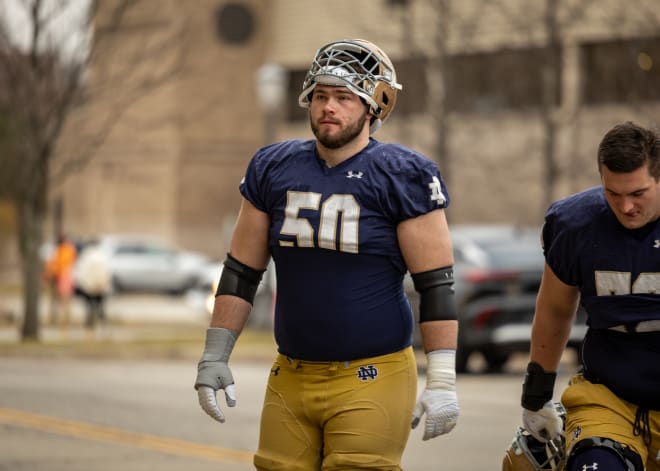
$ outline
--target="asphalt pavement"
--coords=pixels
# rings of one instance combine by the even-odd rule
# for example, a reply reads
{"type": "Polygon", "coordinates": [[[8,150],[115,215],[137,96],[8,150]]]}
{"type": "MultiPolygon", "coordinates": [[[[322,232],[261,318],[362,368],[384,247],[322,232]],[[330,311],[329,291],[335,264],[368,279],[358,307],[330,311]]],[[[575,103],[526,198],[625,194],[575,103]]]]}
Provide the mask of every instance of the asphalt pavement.
{"type": "MultiPolygon", "coordinates": [[[[248,471],[258,442],[260,415],[270,365],[264,362],[240,361],[232,356],[232,370],[236,381],[237,407],[228,408],[219,399],[228,420],[221,424],[206,416],[200,408],[193,387],[196,360],[117,358],[99,360],[65,357],[54,360],[24,356],[2,357],[0,364],[0,455],[0,470],[61,471],[178,471],[203,471],[207,470],[248,471]]],[[[407,471],[486,471],[500,469],[503,454],[521,420],[519,398],[522,373],[499,375],[459,375],[457,385],[461,413],[458,425],[450,434],[427,441],[422,440],[423,426],[413,430],[403,458],[403,468],[407,471]]],[[[426,378],[419,376],[418,388],[422,388],[426,378]]],[[[235,354],[246,349],[237,345],[235,354]]]]}
{"type": "MultiPolygon", "coordinates": [[[[90,471],[168,469],[217,469],[241,471],[251,469],[249,457],[256,444],[261,403],[269,363],[274,356],[275,348],[271,329],[245,329],[231,355],[235,375],[240,378],[242,408],[230,411],[232,420],[219,426],[200,412],[191,386],[197,360],[202,351],[209,314],[196,296],[135,295],[114,296],[107,304],[107,320],[91,329],[84,327],[84,305],[77,299],[73,305],[70,325],[49,325],[47,315],[47,299],[42,300],[40,338],[39,342],[24,342],[21,338],[20,299],[4,296],[0,301],[0,356],[4,370],[0,374],[5,379],[0,387],[0,452],[9,468],[0,460],[0,469],[90,471]]],[[[499,469],[501,457],[520,419],[518,397],[526,360],[523,355],[512,360],[503,375],[460,375],[457,382],[461,407],[461,425],[446,438],[423,442],[419,430],[414,430],[404,460],[406,470],[451,469],[457,471],[499,469]]],[[[560,374],[565,375],[572,369],[572,360],[568,358],[560,374]]],[[[423,387],[425,371],[420,371],[419,388],[423,387]]]]}

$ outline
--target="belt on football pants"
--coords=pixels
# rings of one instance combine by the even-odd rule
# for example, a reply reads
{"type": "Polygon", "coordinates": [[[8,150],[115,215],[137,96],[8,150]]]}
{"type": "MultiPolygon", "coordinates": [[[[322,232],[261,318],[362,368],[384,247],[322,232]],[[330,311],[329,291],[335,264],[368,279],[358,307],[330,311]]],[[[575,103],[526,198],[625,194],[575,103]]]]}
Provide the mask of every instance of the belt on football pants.
{"type": "Polygon", "coordinates": [[[625,324],[615,326],[608,328],[611,330],[627,333],[640,333],[649,332],[660,331],[660,320],[650,320],[646,321],[641,321],[637,323],[625,324]]]}

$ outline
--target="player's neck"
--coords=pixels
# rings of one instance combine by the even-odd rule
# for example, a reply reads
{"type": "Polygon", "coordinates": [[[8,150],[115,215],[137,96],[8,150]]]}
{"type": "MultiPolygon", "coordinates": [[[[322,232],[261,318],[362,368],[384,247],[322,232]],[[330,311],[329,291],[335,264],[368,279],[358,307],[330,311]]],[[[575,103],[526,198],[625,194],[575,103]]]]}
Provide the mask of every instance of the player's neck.
{"type": "Polygon", "coordinates": [[[318,154],[321,160],[323,160],[326,166],[330,168],[334,167],[357,154],[365,148],[366,148],[369,143],[369,133],[365,134],[361,134],[353,140],[341,147],[334,149],[326,147],[317,140],[316,145],[318,154]]]}

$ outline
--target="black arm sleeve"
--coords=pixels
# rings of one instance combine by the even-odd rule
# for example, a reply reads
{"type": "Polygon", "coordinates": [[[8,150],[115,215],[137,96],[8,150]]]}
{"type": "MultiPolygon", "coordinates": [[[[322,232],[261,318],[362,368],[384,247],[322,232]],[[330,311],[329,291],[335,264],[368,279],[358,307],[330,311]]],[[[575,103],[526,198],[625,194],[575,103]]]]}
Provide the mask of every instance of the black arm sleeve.
{"type": "Polygon", "coordinates": [[[454,285],[453,266],[450,266],[414,274],[411,274],[416,291],[420,294],[419,323],[436,320],[457,320],[457,314],[455,305],[453,283],[454,285]]]}
{"type": "Polygon", "coordinates": [[[233,295],[241,298],[253,304],[257,289],[265,270],[256,270],[244,264],[233,257],[228,253],[226,258],[216,294],[216,296],[221,295],[233,295]]]}

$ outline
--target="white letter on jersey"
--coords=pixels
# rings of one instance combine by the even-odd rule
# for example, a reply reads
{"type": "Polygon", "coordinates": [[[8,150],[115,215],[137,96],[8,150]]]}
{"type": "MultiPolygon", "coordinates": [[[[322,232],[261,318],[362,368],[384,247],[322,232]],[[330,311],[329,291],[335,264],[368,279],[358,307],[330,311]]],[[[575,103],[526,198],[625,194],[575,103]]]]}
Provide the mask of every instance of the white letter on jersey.
{"type": "Polygon", "coordinates": [[[631,285],[631,272],[626,272],[595,271],[595,282],[598,296],[602,296],[636,294],[660,294],[660,273],[641,273],[631,285]]]}
{"type": "Polygon", "coordinates": [[[321,194],[317,193],[289,191],[287,194],[287,203],[285,211],[285,219],[281,229],[281,233],[287,235],[296,236],[297,240],[298,247],[314,247],[314,230],[309,221],[298,217],[299,209],[305,209],[318,210],[319,205],[321,198],[321,194]]]}
{"type": "Polygon", "coordinates": [[[432,182],[428,184],[431,191],[431,195],[430,197],[432,201],[436,201],[437,205],[441,205],[445,203],[446,199],[445,195],[441,192],[441,185],[439,179],[435,176],[432,177],[432,182]]]}
{"type": "Polygon", "coordinates": [[[330,197],[323,203],[321,211],[321,218],[319,230],[319,246],[326,249],[337,250],[336,241],[336,233],[339,222],[338,219],[341,213],[341,221],[339,226],[340,232],[340,245],[339,250],[343,252],[358,253],[358,224],[360,209],[358,204],[353,195],[339,195],[335,194],[330,197]]]}

